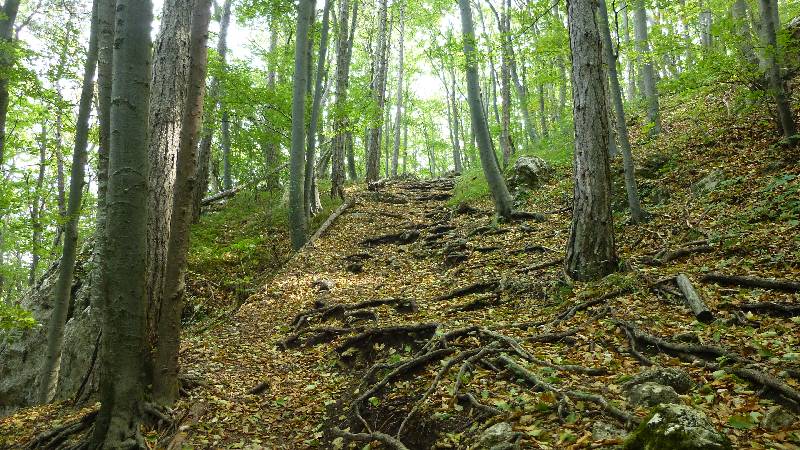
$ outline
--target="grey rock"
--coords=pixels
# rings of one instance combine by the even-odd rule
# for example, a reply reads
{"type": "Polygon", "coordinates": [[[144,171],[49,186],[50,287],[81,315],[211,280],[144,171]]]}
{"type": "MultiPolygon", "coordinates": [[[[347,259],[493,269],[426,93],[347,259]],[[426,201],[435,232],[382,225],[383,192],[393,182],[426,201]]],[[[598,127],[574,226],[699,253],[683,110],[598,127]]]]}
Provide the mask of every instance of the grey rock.
{"type": "Polygon", "coordinates": [[[624,449],[631,450],[729,450],[733,447],[727,436],[717,431],[705,415],[701,412],[684,405],[672,404],[661,404],[655,408],[652,415],[647,419],[629,436],[624,445],[624,449]]]}
{"type": "Polygon", "coordinates": [[[509,181],[510,186],[515,189],[537,189],[547,182],[553,173],[553,168],[546,161],[541,158],[533,156],[523,156],[517,159],[510,172],[509,181]]]}
{"type": "Polygon", "coordinates": [[[776,431],[787,427],[797,422],[798,421],[798,417],[781,406],[777,405],[769,408],[763,422],[763,427],[770,431],[776,431]]]}
{"type": "Polygon", "coordinates": [[[645,382],[634,386],[628,391],[628,398],[630,403],[634,405],[651,407],[663,403],[675,403],[679,400],[679,396],[671,386],[666,386],[653,382],[645,382]]]}
{"type": "Polygon", "coordinates": [[[700,196],[705,195],[715,190],[718,186],[725,178],[724,172],[719,169],[715,169],[700,180],[691,185],[691,192],[696,196],[700,196]]]}
{"type": "Polygon", "coordinates": [[[624,383],[623,387],[628,390],[639,384],[647,382],[654,382],[666,386],[670,386],[679,394],[683,394],[689,391],[694,384],[686,371],[678,368],[671,368],[655,367],[639,373],[632,379],[624,383]]]}
{"type": "Polygon", "coordinates": [[[628,434],[624,430],[612,424],[602,421],[593,422],[592,429],[592,440],[601,440],[623,438],[628,434]]]}
{"type": "Polygon", "coordinates": [[[516,442],[521,435],[519,432],[514,432],[511,425],[506,422],[500,422],[489,427],[479,436],[477,444],[471,447],[474,450],[512,450],[520,448],[516,442]]]}

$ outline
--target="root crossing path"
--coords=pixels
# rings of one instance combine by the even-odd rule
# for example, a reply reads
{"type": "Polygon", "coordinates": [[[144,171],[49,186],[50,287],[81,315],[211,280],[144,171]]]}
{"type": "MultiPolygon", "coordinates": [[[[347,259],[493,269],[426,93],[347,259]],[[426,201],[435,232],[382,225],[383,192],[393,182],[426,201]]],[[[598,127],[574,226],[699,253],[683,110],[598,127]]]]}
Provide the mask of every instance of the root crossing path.
{"type": "MultiPolygon", "coordinates": [[[[634,428],[648,411],[627,402],[623,382],[651,365],[678,366],[691,376],[698,402],[715,423],[724,424],[744,405],[758,404],[772,393],[771,401],[794,401],[795,388],[772,376],[781,369],[736,352],[736,336],[720,335],[713,347],[690,344],[697,336],[674,337],[695,328],[691,312],[670,298],[657,297],[651,281],[660,274],[633,271],[598,283],[573,285],[564,280],[560,264],[569,218],[566,207],[547,215],[519,214],[514,222],[495,225],[491,209],[448,204],[455,184],[452,178],[428,180],[396,179],[373,184],[370,190],[352,193],[353,204],[316,241],[294,256],[269,285],[249,299],[231,318],[189,336],[180,358],[185,375],[200,381],[179,403],[180,425],[162,437],[164,446],[248,448],[361,448],[367,442],[394,449],[468,448],[491,423],[512,422],[516,442],[527,448],[575,448],[619,444],[625,431],[634,428]],[[738,376],[751,375],[749,381],[727,376],[718,356],[737,362],[738,376]],[[719,393],[708,404],[698,389],[710,385],[719,393]],[[615,431],[599,437],[591,433],[599,425],[615,431]]],[[[752,438],[750,428],[727,430],[734,441],[752,438]]],[[[716,299],[707,305],[717,311],[716,299]]]]}

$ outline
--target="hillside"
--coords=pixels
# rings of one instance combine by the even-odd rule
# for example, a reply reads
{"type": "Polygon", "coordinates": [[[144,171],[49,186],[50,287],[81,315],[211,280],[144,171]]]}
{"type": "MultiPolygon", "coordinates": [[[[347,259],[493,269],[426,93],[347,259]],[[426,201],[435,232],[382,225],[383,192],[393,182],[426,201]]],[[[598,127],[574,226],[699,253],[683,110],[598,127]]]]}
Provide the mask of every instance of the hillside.
{"type": "MultiPolygon", "coordinates": [[[[740,98],[734,88],[718,87],[690,100],[675,97],[664,101],[664,135],[650,142],[638,134],[634,142],[640,186],[651,221],[638,225],[627,224],[621,186],[614,226],[622,270],[594,284],[568,281],[560,266],[570,221],[570,168],[559,155],[551,181],[528,196],[520,210],[539,213],[510,223],[494,223],[490,203],[469,173],[459,178],[395,178],[368,190],[350,189],[354,202],[315,243],[293,256],[282,252],[287,236],[263,233],[270,221],[224,216],[225,227],[236,227],[227,242],[246,242],[225,251],[202,237],[226,210],[209,214],[196,232],[192,274],[192,301],[205,317],[193,317],[180,357],[187,384],[173,425],[152,428],[145,437],[153,448],[341,448],[349,428],[354,439],[380,438],[388,447],[427,448],[466,448],[477,443],[491,424],[509,423],[514,444],[522,448],[614,448],[651,408],[633,404],[624,386],[651,366],[678,369],[689,376],[674,402],[702,411],[735,448],[796,448],[800,443],[800,422],[795,417],[780,428],[776,404],[787,414],[800,403],[800,295],[796,286],[800,275],[800,150],[776,143],[774,122],[764,104],[731,105],[740,98]],[[685,305],[673,277],[685,273],[714,317],[700,322],[685,305]],[[772,290],[723,282],[728,275],[794,280],[772,290]],[[239,271],[201,262],[203,255],[220,255],[239,271]],[[271,263],[246,263],[272,247],[271,263]],[[270,280],[252,293],[240,285],[254,280],[270,280]]],[[[14,448],[37,433],[86,413],[64,404],[31,409],[0,420],[0,444],[14,448]]]]}

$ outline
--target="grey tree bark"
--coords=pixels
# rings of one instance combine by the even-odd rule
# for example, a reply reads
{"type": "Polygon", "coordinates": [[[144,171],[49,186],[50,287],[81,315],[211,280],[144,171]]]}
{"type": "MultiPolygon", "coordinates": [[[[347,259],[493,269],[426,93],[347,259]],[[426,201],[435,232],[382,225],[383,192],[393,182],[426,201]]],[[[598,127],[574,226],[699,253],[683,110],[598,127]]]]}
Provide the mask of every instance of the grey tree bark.
{"type": "Polygon", "coordinates": [[[155,44],[151,86],[149,150],[150,174],[149,178],[147,252],[147,334],[148,338],[147,381],[151,384],[158,369],[152,365],[155,352],[159,345],[158,326],[162,309],[162,294],[167,277],[167,255],[170,237],[170,227],[175,192],[176,160],[179,147],[188,87],[190,59],[189,53],[192,13],[195,0],[167,0],[164,4],[160,29],[155,44]]]}
{"type": "MultiPolygon", "coordinates": [[[[265,169],[268,173],[266,181],[266,190],[273,191],[279,188],[279,174],[274,170],[278,163],[279,153],[279,145],[275,142],[269,142],[264,146],[265,160],[265,169]]],[[[273,20],[270,27],[269,54],[274,56],[277,48],[278,38],[277,21],[273,20]]],[[[267,80],[267,88],[273,92],[276,87],[276,76],[277,64],[272,58],[269,65],[267,80]]],[[[202,154],[201,156],[201,165],[202,163],[202,154]]]]}
{"type": "Polygon", "coordinates": [[[289,186],[289,223],[292,245],[295,250],[299,250],[306,242],[306,219],[304,205],[304,182],[305,100],[307,79],[310,75],[308,71],[307,51],[310,18],[313,13],[314,0],[300,0],[299,4],[295,42],[295,59],[293,79],[292,114],[292,124],[291,143],[289,167],[290,171],[289,186]]]}
{"type": "MultiPolygon", "coordinates": [[[[377,109],[378,117],[382,117],[384,110],[386,82],[386,78],[388,67],[387,8],[387,0],[380,0],[377,14],[378,26],[377,49],[375,55],[374,72],[375,76],[372,84],[373,96],[377,109]]],[[[381,143],[381,125],[369,127],[369,142],[367,147],[366,164],[366,181],[369,183],[377,180],[380,175],[381,143]]]]}
{"type": "Polygon", "coordinates": [[[309,218],[318,212],[315,207],[316,203],[314,200],[315,186],[315,169],[317,127],[320,119],[323,93],[323,80],[325,73],[325,65],[327,54],[329,23],[331,0],[325,0],[320,38],[319,51],[316,70],[312,104],[310,120],[308,129],[305,168],[304,195],[304,209],[306,217],[309,218]]]}
{"type": "Polygon", "coordinates": [[[526,132],[527,139],[532,143],[537,141],[538,137],[530,113],[528,95],[526,87],[522,83],[518,73],[516,57],[513,51],[513,46],[510,46],[511,53],[510,68],[513,81],[523,119],[523,125],[526,132]]]}
{"type": "MultiPolygon", "coordinates": [[[[634,58],[627,54],[626,59],[627,76],[626,91],[626,97],[630,100],[634,99],[636,95],[636,84],[634,58]]],[[[631,49],[629,14],[629,2],[626,2],[621,12],[623,21],[623,32],[624,44],[626,49],[631,49]]]]}
{"type": "MultiPolygon", "coordinates": [[[[345,156],[348,144],[349,122],[346,112],[347,96],[349,83],[350,49],[353,43],[348,34],[349,22],[349,0],[340,0],[339,7],[339,23],[337,40],[335,100],[334,109],[334,136],[331,146],[331,196],[344,199],[345,165],[345,156]]],[[[354,6],[354,16],[352,26],[356,25],[356,16],[357,0],[354,6]]]]}
{"type": "Polygon", "coordinates": [[[600,31],[602,36],[610,90],[610,94],[616,119],[617,134],[623,158],[625,185],[632,223],[639,223],[645,220],[646,216],[641,206],[635,175],[635,169],[622,99],[622,95],[617,70],[617,57],[613,49],[608,19],[608,13],[605,0],[599,0],[599,9],[598,14],[600,31]]]}
{"type": "Polygon", "coordinates": [[[538,87],[539,97],[539,114],[541,129],[542,136],[546,138],[549,134],[547,118],[547,115],[545,107],[545,85],[540,83],[538,87]]]}
{"type": "Polygon", "coordinates": [[[797,132],[788,97],[784,88],[779,59],[780,51],[777,41],[776,33],[777,25],[776,21],[777,11],[775,4],[772,0],[759,0],[762,29],[762,37],[764,48],[764,57],[769,88],[775,100],[778,117],[784,136],[787,140],[795,140],[797,132]]]}
{"type": "Polygon", "coordinates": [[[159,301],[160,309],[157,327],[158,343],[155,349],[154,362],[155,369],[152,388],[153,401],[163,405],[171,405],[177,400],[179,391],[178,372],[178,354],[180,346],[180,326],[186,275],[190,225],[191,224],[197,160],[197,140],[202,120],[207,60],[207,45],[211,0],[195,0],[192,12],[189,46],[189,70],[175,165],[176,171],[166,261],[165,283],[159,301]]]}
{"type": "Polygon", "coordinates": [[[496,157],[492,149],[491,139],[488,130],[488,125],[481,106],[479,87],[479,79],[477,69],[474,26],[469,0],[459,0],[459,5],[462,27],[463,50],[466,60],[465,70],[466,74],[468,99],[474,131],[477,138],[482,167],[493,197],[496,213],[502,219],[510,219],[512,212],[512,199],[498,166],[496,157]]]}
{"type": "Polygon", "coordinates": [[[403,99],[403,94],[404,46],[405,3],[400,0],[399,35],[398,79],[397,82],[397,95],[395,119],[394,144],[391,167],[392,176],[398,176],[398,170],[401,136],[401,126],[403,99]]]}
{"type": "Polygon", "coordinates": [[[146,273],[148,157],[149,107],[152,50],[150,34],[153,16],[151,0],[116,0],[115,45],[113,55],[113,80],[111,114],[111,144],[109,166],[108,207],[105,256],[102,266],[106,283],[105,301],[102,306],[103,328],[101,347],[101,403],[92,438],[92,447],[118,448],[135,445],[138,441],[144,386],[144,373],[146,273]]]}
{"type": "Polygon", "coordinates": [[[739,39],[739,48],[740,52],[747,63],[754,67],[759,67],[759,61],[754,49],[752,39],[752,33],[747,13],[748,5],[746,0],[735,0],[731,8],[737,38],[739,39]]]}
{"type": "Polygon", "coordinates": [[[42,371],[39,395],[39,399],[43,404],[49,401],[54,390],[63,344],[63,335],[69,307],[70,292],[73,280],[78,237],[78,221],[80,216],[83,191],[89,127],[89,118],[94,90],[94,78],[98,57],[98,16],[99,0],[93,2],[89,45],[85,62],[75,135],[66,224],[62,255],[59,265],[59,276],[54,293],[53,305],[54,309],[48,325],[48,338],[45,361],[42,371]]]}
{"type": "Polygon", "coordinates": [[[31,261],[29,266],[28,287],[34,286],[36,279],[41,250],[41,244],[43,228],[41,218],[41,212],[43,208],[43,187],[46,169],[47,136],[47,125],[44,120],[41,126],[42,128],[39,141],[39,168],[35,186],[33,198],[31,199],[29,209],[32,232],[31,241],[31,261]]]}
{"type": "Polygon", "coordinates": [[[659,102],[652,56],[650,53],[650,47],[648,39],[647,17],[644,0],[635,0],[634,21],[635,44],[639,69],[642,80],[642,85],[647,104],[647,115],[648,121],[651,125],[649,132],[650,137],[660,134],[661,130],[661,125],[659,109],[659,102]]]}
{"type": "Polygon", "coordinates": [[[456,80],[454,64],[451,64],[449,72],[451,77],[451,88],[448,97],[450,100],[452,107],[452,120],[453,125],[452,129],[454,146],[453,147],[454,170],[458,173],[463,172],[463,155],[459,132],[460,126],[460,117],[456,93],[456,80]]]}
{"type": "Polygon", "coordinates": [[[608,128],[606,101],[602,80],[604,76],[600,40],[596,20],[594,0],[571,0],[568,4],[568,17],[570,44],[572,55],[573,112],[575,130],[574,181],[573,216],[566,250],[565,271],[572,278],[578,280],[590,280],[602,277],[615,270],[617,264],[611,206],[611,180],[607,148],[608,128]]]}

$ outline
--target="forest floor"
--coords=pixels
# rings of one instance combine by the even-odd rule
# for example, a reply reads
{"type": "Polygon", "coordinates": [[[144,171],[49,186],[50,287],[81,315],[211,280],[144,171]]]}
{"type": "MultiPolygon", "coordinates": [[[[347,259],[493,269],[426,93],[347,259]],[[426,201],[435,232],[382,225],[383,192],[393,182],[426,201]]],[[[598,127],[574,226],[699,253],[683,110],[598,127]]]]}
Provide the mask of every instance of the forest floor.
{"type": "MultiPolygon", "coordinates": [[[[175,425],[146,432],[153,448],[339,448],[348,445],[336,430],[397,436],[408,449],[467,448],[490,424],[508,421],[519,434],[521,448],[612,448],[624,442],[621,433],[596,434],[599,428],[633,428],[649,411],[628,403],[623,384],[651,365],[682,368],[693,383],[678,401],[703,411],[737,448],[800,449],[800,421],[781,429],[766,429],[765,416],[776,403],[795,409],[800,401],[800,294],[794,291],[719,285],[708,274],[800,280],[800,150],[774,143],[775,131],[765,105],[733,117],[723,88],[700,105],[676,101],[665,106],[665,136],[651,142],[635,135],[640,186],[651,220],[643,224],[627,224],[621,187],[616,185],[615,229],[622,270],[598,282],[569,282],[560,265],[569,231],[571,186],[569,166],[558,165],[551,181],[528,196],[520,210],[542,214],[496,224],[487,198],[461,202],[469,180],[398,178],[373,189],[349,189],[353,203],[315,243],[293,256],[276,249],[275,259],[282,265],[262,288],[218,307],[221,313],[190,325],[180,354],[182,370],[194,382],[177,405],[175,425]],[[704,324],[686,307],[673,278],[682,273],[688,277],[714,316],[704,324]]],[[[85,413],[63,404],[25,410],[0,421],[0,433],[24,443],[31,435],[85,413]]],[[[214,290],[193,282],[194,295],[214,297],[214,290]]]]}

